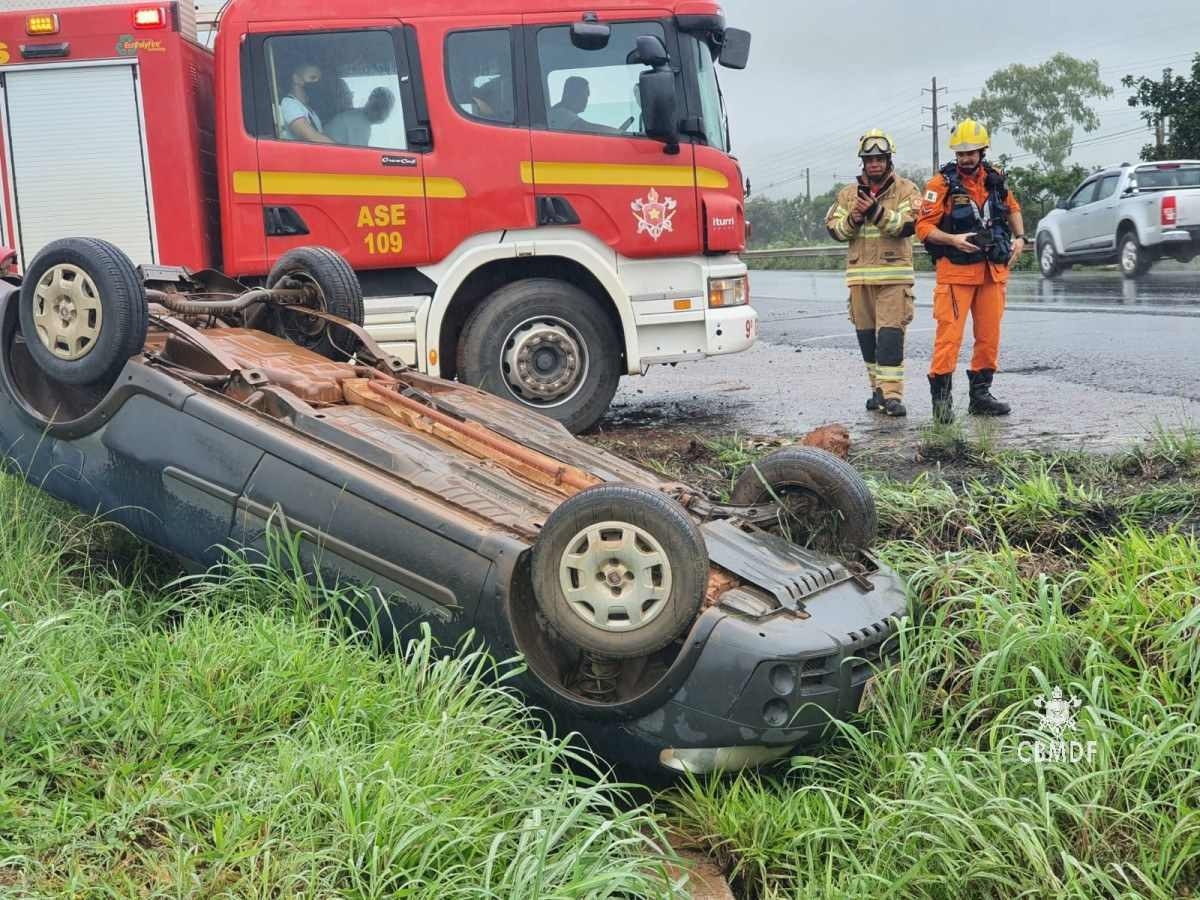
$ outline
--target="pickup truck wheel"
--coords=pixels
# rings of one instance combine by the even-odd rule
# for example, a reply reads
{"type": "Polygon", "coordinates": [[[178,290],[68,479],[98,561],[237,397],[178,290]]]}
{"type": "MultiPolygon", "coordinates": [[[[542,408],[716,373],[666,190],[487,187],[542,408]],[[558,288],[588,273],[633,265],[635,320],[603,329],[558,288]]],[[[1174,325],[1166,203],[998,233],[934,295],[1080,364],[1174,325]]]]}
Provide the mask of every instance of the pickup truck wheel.
{"type": "MultiPolygon", "coordinates": [[[[316,308],[360,326],[366,321],[361,287],[356,274],[344,258],[332,250],[322,247],[301,247],[289,251],[275,263],[267,279],[267,288],[310,288],[316,308]]],[[[275,308],[272,315],[272,330],[277,335],[335,361],[346,361],[352,354],[341,348],[352,346],[340,328],[324,320],[289,309],[275,308]]]]}
{"type": "Polygon", "coordinates": [[[731,499],[733,505],[756,506],[778,501],[783,508],[778,525],[770,530],[802,546],[830,553],[850,553],[870,548],[876,538],[878,521],[875,503],[868,487],[852,466],[826,451],[807,447],[792,447],[778,450],[744,472],[735,483],[731,499]]]}
{"type": "Polygon", "coordinates": [[[1043,277],[1047,279],[1053,279],[1060,275],[1063,269],[1051,238],[1044,237],[1038,243],[1038,258],[1040,270],[1043,277]]]}
{"type": "Polygon", "coordinates": [[[532,579],[538,606],[554,633],[581,649],[613,659],[643,658],[665,647],[691,626],[700,610],[707,585],[708,553],[698,526],[678,503],[661,493],[634,485],[608,484],[587,489],[562,503],[548,518],[533,548],[532,579]]]}
{"type": "Polygon", "coordinates": [[[129,358],[143,350],[148,326],[148,307],[140,278],[130,260],[121,250],[108,242],[87,238],[66,238],[49,243],[35,258],[25,274],[20,293],[19,318],[28,351],[39,368],[54,380],[71,385],[95,385],[113,382],[129,358]]]}
{"type": "Polygon", "coordinates": [[[533,278],[503,286],[485,299],[466,321],[458,346],[457,365],[460,380],[535,410],[562,423],[572,434],[590,430],[605,414],[618,385],[621,372],[621,347],[617,331],[595,298],[574,285],[554,279],[533,278]]]}
{"type": "Polygon", "coordinates": [[[1152,265],[1153,260],[1138,241],[1135,232],[1126,232],[1121,239],[1119,253],[1119,265],[1123,276],[1127,278],[1137,278],[1147,273],[1152,265]]]}

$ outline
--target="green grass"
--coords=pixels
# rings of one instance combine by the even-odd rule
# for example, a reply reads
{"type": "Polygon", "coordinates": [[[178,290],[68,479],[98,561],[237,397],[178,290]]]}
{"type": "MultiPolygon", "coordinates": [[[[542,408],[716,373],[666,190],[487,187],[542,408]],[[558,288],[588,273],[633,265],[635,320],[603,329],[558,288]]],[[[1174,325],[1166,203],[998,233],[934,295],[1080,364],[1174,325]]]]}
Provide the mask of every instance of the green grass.
{"type": "Polygon", "coordinates": [[[1134,452],[1106,459],[969,450],[973,459],[991,458],[978,475],[955,482],[927,474],[905,484],[879,478],[874,485],[887,541],[882,554],[908,577],[917,614],[902,630],[903,662],[880,677],[872,710],[859,722],[835,726],[832,743],[793,759],[784,773],[750,773],[731,780],[695,780],[665,799],[674,828],[705,840],[730,868],[747,897],[826,897],[1191,896],[1200,884],[1200,562],[1196,515],[1200,507],[1200,446],[1193,436],[1161,434],[1134,452]],[[1076,739],[1098,746],[1093,763],[1022,762],[1020,743],[1042,739],[1034,701],[1057,685],[1083,700],[1076,739]]]}
{"type": "Polygon", "coordinates": [[[95,562],[109,551],[106,529],[62,513],[16,480],[0,478],[0,747],[0,895],[8,897],[519,897],[668,896],[657,822],[563,743],[544,736],[489,658],[467,645],[448,656],[438,656],[427,638],[392,656],[328,623],[331,595],[312,591],[277,565],[235,563],[218,576],[155,585],[143,555],[114,572],[95,562]]]}
{"type": "MultiPolygon", "coordinates": [[[[641,806],[562,742],[546,737],[503,681],[507,671],[469,645],[438,655],[427,638],[391,655],[329,613],[350,597],[289,576],[292,546],[281,538],[274,559],[183,580],[113,530],[68,513],[10,477],[0,482],[0,896],[78,897],[634,897],[671,895],[661,850],[666,828],[706,849],[729,870],[739,898],[1195,896],[1200,878],[1200,437],[1161,429],[1140,447],[1112,457],[1004,451],[989,434],[952,428],[922,440],[946,454],[916,476],[871,475],[881,517],[882,553],[909,581],[915,614],[901,631],[902,664],[880,675],[871,710],[779,768],[729,778],[693,779],[641,806]],[[1058,686],[1083,701],[1076,738],[1098,746],[1092,763],[1022,761],[1021,742],[1043,739],[1034,701],[1058,686]]],[[[735,436],[673,450],[662,471],[718,490],[776,445],[735,436]]]]}

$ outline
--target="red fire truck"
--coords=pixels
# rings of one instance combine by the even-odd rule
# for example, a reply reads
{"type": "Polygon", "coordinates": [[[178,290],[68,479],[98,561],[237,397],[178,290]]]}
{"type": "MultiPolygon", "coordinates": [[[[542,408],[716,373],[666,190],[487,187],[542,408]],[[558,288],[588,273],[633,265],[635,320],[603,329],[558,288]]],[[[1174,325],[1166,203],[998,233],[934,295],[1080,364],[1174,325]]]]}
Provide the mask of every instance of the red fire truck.
{"type": "Polygon", "coordinates": [[[367,328],[392,354],[437,376],[457,378],[527,404],[579,431],[593,426],[606,411],[622,374],[746,349],[756,337],[757,316],[748,303],[742,178],[733,156],[715,65],[745,67],[750,35],[729,27],[713,0],[611,0],[602,8],[572,0],[404,0],[231,0],[222,7],[212,51],[200,44],[191,2],[122,3],[63,0],[49,7],[8,0],[0,14],[1,245],[15,247],[21,267],[52,239],[73,235],[104,236],[140,263],[221,269],[250,283],[262,279],[286,250],[305,245],[328,246],[348,258],[363,280],[367,328]]]}

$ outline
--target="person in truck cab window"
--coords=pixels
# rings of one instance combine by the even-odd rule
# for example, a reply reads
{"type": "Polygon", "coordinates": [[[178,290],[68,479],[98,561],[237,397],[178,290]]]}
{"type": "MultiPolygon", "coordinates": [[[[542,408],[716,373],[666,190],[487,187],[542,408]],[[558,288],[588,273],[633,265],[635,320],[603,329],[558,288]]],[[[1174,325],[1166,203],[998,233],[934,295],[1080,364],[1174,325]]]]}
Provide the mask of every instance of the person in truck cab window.
{"type": "Polygon", "coordinates": [[[323,132],[321,118],[312,107],[311,94],[316,91],[322,77],[321,69],[314,64],[307,63],[297,66],[291,74],[289,93],[282,98],[279,104],[280,121],[282,126],[282,139],[289,140],[328,143],[333,143],[332,139],[323,132]]]}
{"type": "Polygon", "coordinates": [[[511,113],[504,108],[505,91],[502,90],[504,84],[502,76],[497,76],[486,81],[481,84],[473,84],[471,91],[471,111],[476,117],[499,122],[511,122],[511,113]]]}
{"type": "Polygon", "coordinates": [[[587,121],[581,116],[589,104],[591,92],[589,82],[581,76],[570,76],[564,83],[560,101],[549,110],[549,126],[555,130],[600,133],[616,132],[612,128],[587,121]]]}
{"type": "Polygon", "coordinates": [[[346,91],[349,95],[348,103],[341,93],[339,105],[341,111],[331,119],[326,129],[328,136],[338,143],[352,146],[365,147],[371,146],[371,135],[373,126],[384,121],[392,114],[395,104],[395,95],[385,87],[376,87],[369,96],[366,105],[360,108],[353,107],[353,95],[346,86],[346,91]]]}

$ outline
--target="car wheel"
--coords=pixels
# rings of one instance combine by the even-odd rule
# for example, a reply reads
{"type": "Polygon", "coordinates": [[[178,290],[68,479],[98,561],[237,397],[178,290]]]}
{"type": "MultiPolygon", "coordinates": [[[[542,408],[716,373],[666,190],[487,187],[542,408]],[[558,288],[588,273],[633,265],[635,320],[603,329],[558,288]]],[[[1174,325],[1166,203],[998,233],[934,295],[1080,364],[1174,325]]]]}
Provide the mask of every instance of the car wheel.
{"type": "Polygon", "coordinates": [[[1045,279],[1054,279],[1062,273],[1063,267],[1059,260],[1059,256],[1050,237],[1044,237],[1038,241],[1038,260],[1041,273],[1045,279]]]}
{"type": "MultiPolygon", "coordinates": [[[[301,247],[289,251],[273,265],[267,280],[267,288],[311,288],[318,309],[361,326],[366,321],[361,286],[355,272],[344,258],[332,250],[322,247],[301,247]]],[[[339,328],[324,320],[289,309],[275,308],[272,313],[272,331],[277,335],[335,361],[346,361],[353,353],[341,348],[352,346],[339,328]]]]}
{"type": "Polygon", "coordinates": [[[37,255],[25,273],[20,293],[19,320],[28,351],[39,368],[53,379],[72,386],[112,383],[129,358],[143,350],[148,326],[148,307],[140,278],[128,257],[111,243],[91,238],[68,238],[51,242],[37,255]]]}
{"type": "Polygon", "coordinates": [[[707,583],[708,554],[698,526],[677,502],[658,492],[633,485],[607,484],[587,489],[562,503],[548,518],[532,550],[532,579],[538,606],[553,630],[562,638],[582,649],[612,659],[643,658],[665,647],[692,625],[701,608],[707,583]]]}
{"type": "Polygon", "coordinates": [[[848,553],[868,549],[876,538],[878,527],[877,511],[870,490],[854,468],[839,458],[825,451],[807,447],[790,447],[777,451],[743,472],[735,483],[731,498],[733,505],[756,506],[778,501],[783,508],[777,528],[773,530],[797,544],[830,553],[848,553]]]}
{"type": "Polygon", "coordinates": [[[1121,237],[1119,255],[1119,266],[1123,276],[1127,278],[1135,278],[1143,275],[1151,268],[1152,260],[1138,241],[1135,233],[1127,232],[1121,237]]]}
{"type": "Polygon", "coordinates": [[[460,380],[507,399],[513,400],[559,421],[572,433],[582,433],[594,427],[607,411],[621,376],[621,347],[617,330],[595,298],[576,286],[553,279],[526,279],[504,286],[489,296],[468,318],[458,345],[457,368],[460,380]]]}

